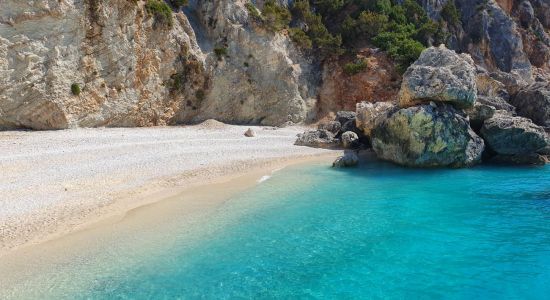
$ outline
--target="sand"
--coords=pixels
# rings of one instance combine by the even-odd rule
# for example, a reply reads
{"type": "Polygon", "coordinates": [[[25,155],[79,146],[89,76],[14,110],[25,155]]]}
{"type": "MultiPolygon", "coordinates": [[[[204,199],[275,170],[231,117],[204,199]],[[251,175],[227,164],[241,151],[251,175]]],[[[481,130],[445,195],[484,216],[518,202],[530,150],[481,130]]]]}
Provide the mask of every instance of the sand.
{"type": "Polygon", "coordinates": [[[249,126],[232,126],[213,121],[208,121],[200,125],[182,127],[96,129],[81,129],[41,132],[20,131],[0,132],[0,256],[22,246],[41,243],[83,228],[90,224],[175,195],[189,187],[203,185],[241,175],[247,172],[272,169],[308,158],[322,156],[334,156],[339,152],[294,146],[295,135],[305,129],[298,127],[281,128],[254,127],[257,137],[251,138],[243,136],[249,126]]]}

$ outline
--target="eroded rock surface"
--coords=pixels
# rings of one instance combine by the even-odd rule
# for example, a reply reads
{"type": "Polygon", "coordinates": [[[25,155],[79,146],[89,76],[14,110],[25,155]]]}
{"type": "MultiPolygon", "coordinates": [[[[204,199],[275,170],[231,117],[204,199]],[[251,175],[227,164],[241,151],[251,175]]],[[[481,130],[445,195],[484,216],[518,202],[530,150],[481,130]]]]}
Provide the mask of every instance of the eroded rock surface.
{"type": "Polygon", "coordinates": [[[511,101],[517,108],[517,113],[522,116],[529,118],[539,125],[547,127],[550,127],[550,84],[547,82],[538,82],[521,89],[518,93],[511,101]]]}
{"type": "Polygon", "coordinates": [[[399,105],[402,107],[407,107],[422,103],[433,101],[449,103],[462,107],[472,107],[477,98],[476,77],[476,72],[474,64],[469,55],[465,54],[458,54],[442,45],[439,47],[432,47],[424,50],[418,60],[412,65],[407,70],[403,76],[403,81],[399,95],[399,105]]]}

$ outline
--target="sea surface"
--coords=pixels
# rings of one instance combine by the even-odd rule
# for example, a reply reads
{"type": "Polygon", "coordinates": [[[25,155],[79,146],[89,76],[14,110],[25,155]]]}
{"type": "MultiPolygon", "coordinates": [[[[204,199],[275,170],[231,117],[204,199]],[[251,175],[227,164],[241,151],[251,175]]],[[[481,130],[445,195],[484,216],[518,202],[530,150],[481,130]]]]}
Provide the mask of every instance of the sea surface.
{"type": "Polygon", "coordinates": [[[36,275],[29,276],[22,285],[15,285],[7,298],[80,299],[550,299],[550,167],[508,167],[486,166],[456,170],[421,170],[407,169],[380,162],[368,162],[356,169],[335,170],[322,163],[290,167],[277,172],[251,189],[232,197],[214,211],[194,221],[182,221],[173,216],[159,219],[157,224],[142,232],[118,232],[125,237],[112,242],[108,236],[68,259],[60,258],[36,275]]]}

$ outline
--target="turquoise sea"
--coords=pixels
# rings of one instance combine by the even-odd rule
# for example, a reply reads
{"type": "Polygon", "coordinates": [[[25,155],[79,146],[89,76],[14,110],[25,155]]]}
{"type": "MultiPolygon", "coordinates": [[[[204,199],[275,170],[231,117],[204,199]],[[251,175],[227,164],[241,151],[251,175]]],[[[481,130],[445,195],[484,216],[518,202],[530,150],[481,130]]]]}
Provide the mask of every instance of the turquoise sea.
{"type": "Polygon", "coordinates": [[[32,277],[24,288],[44,298],[89,299],[474,299],[550,299],[550,167],[506,167],[486,166],[456,170],[422,170],[406,169],[379,162],[369,162],[356,169],[335,170],[322,163],[291,167],[277,172],[268,180],[228,200],[223,206],[207,216],[208,221],[180,224],[177,218],[170,218],[147,233],[148,238],[135,234],[122,244],[100,243],[94,250],[48,269],[38,278],[32,277]]]}

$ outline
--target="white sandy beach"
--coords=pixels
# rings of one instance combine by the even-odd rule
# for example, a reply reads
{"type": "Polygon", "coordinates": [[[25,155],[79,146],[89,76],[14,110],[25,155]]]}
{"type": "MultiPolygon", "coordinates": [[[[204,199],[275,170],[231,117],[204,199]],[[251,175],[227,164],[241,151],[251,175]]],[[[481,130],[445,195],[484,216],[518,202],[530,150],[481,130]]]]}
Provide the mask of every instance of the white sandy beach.
{"type": "Polygon", "coordinates": [[[0,132],[0,254],[21,245],[43,241],[73,231],[90,222],[112,214],[119,214],[148,203],[154,202],[191,186],[212,182],[260,168],[271,169],[305,158],[326,155],[335,155],[333,151],[294,146],[295,136],[304,128],[293,127],[280,129],[255,127],[256,137],[248,138],[243,135],[248,126],[230,126],[211,121],[201,125],[183,127],[97,129],[82,129],[42,132],[16,131],[0,132]]]}

